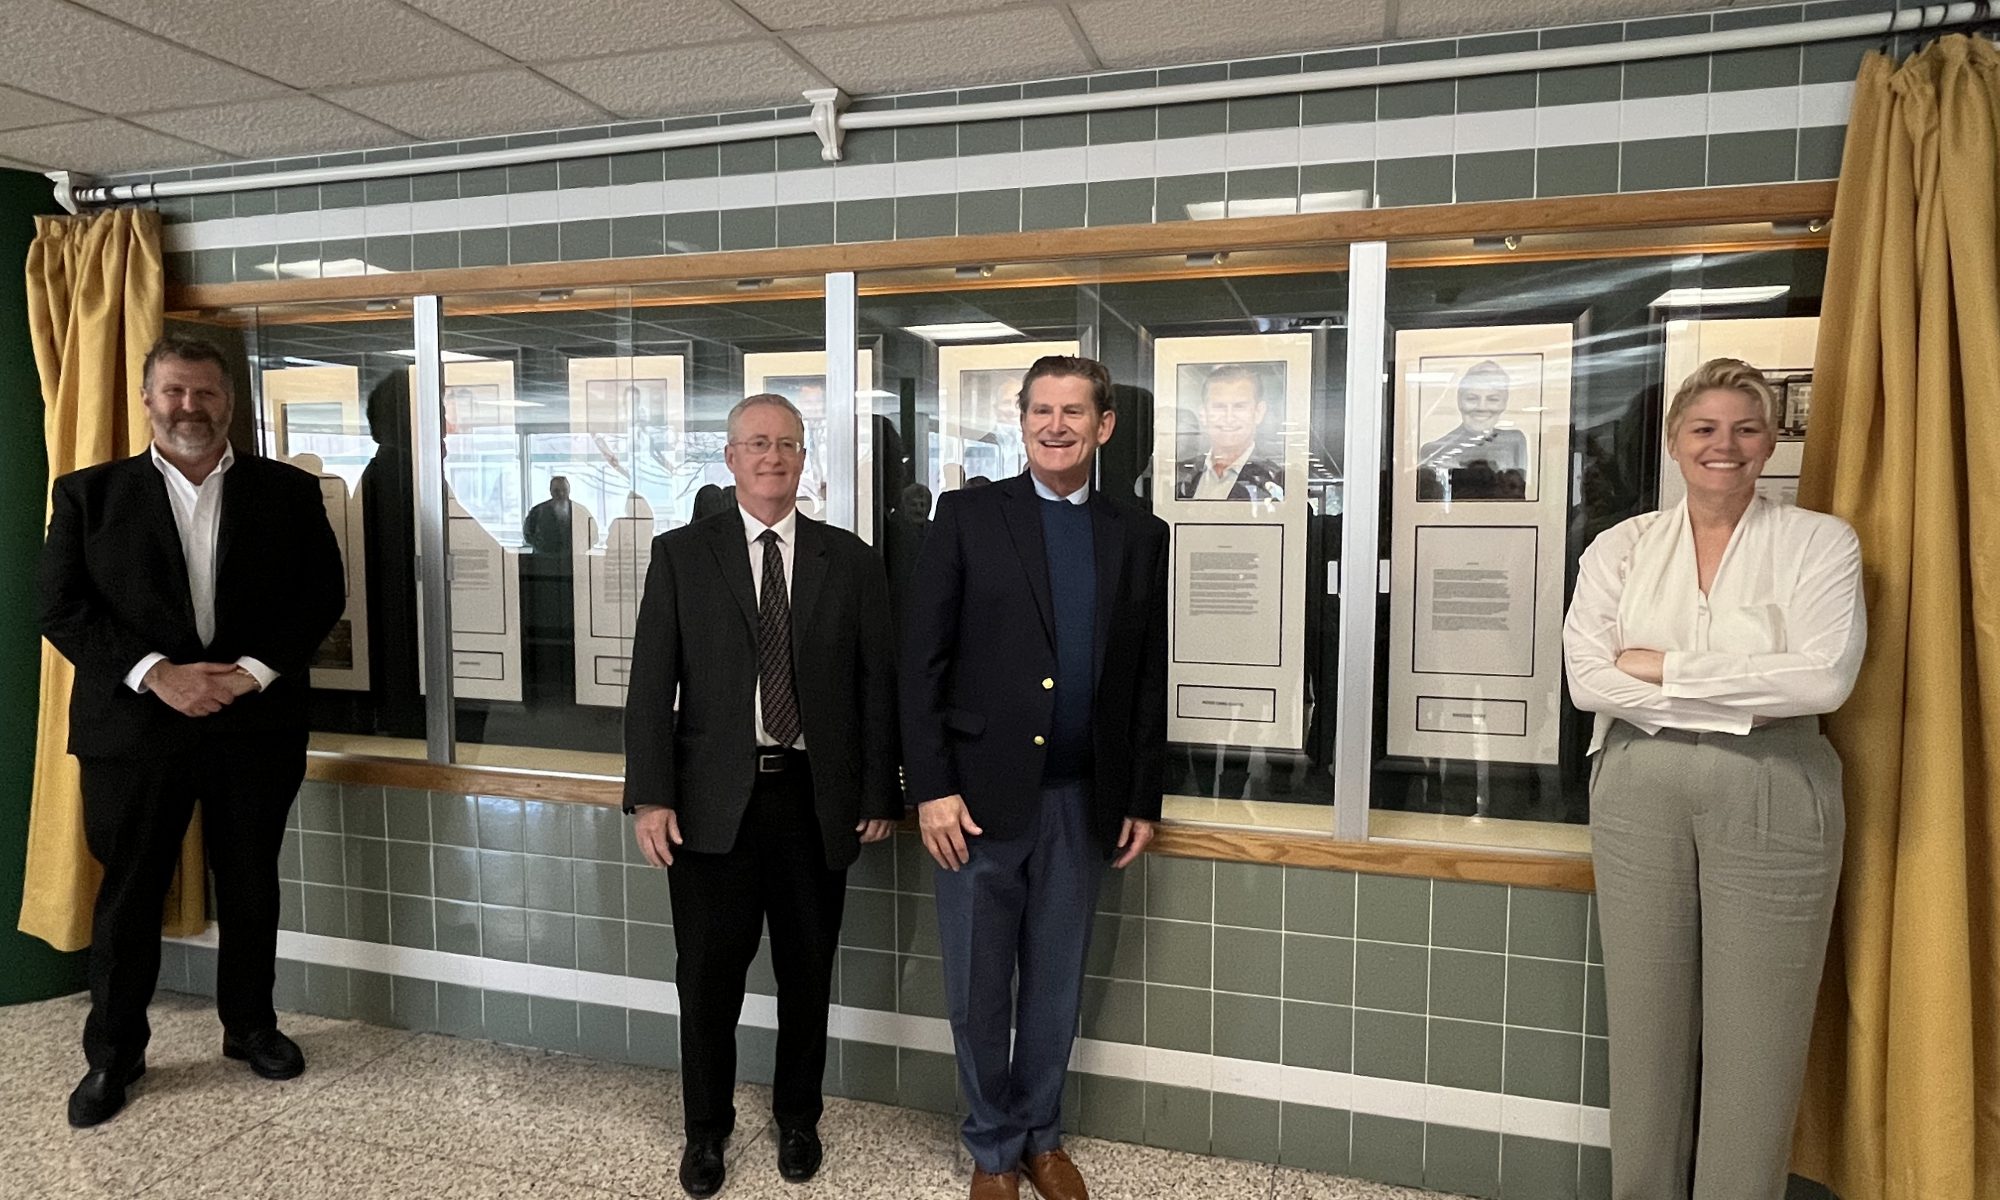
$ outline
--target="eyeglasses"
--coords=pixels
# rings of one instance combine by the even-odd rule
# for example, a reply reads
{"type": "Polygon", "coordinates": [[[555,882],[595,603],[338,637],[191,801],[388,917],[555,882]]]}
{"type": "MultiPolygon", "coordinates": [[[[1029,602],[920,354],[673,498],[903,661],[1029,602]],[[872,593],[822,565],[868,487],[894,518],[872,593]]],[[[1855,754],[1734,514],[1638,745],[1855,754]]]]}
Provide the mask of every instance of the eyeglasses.
{"type": "Polygon", "coordinates": [[[788,438],[772,439],[768,437],[759,436],[751,438],[737,440],[731,443],[754,456],[763,456],[775,448],[783,457],[796,457],[803,454],[805,449],[804,443],[798,439],[788,438]]]}

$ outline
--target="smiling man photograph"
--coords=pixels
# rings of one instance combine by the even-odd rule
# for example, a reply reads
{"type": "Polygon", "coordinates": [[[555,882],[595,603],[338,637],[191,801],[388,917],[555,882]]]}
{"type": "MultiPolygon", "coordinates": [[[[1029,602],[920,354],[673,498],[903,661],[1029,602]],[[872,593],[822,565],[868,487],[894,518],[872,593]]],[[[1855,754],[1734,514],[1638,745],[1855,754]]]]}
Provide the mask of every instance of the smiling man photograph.
{"type": "Polygon", "coordinates": [[[1225,364],[1212,369],[1202,383],[1201,399],[1194,411],[1206,451],[1179,461],[1176,465],[1175,496],[1181,500],[1282,501],[1284,494],[1284,469],[1277,463],[1256,456],[1258,433],[1267,416],[1268,404],[1263,394],[1266,374],[1243,364],[1225,364]]]}
{"type": "Polygon", "coordinates": [[[1080,1006],[1085,957],[1103,864],[1125,868],[1145,850],[1160,812],[1166,729],[1167,526],[1157,518],[1092,489],[1094,456],[1115,430],[1110,374],[1094,360],[1053,355],[1037,360],[1025,375],[1021,418],[1029,468],[1021,475],[942,497],[914,573],[903,641],[902,722],[908,788],[935,871],[946,997],[962,1088],[970,1108],[962,1132],[975,1163],[971,1200],[1013,1200],[1024,1173],[1044,1200],[1084,1200],[1086,1187],[1061,1145],[1061,1097],[1080,1006]]]}

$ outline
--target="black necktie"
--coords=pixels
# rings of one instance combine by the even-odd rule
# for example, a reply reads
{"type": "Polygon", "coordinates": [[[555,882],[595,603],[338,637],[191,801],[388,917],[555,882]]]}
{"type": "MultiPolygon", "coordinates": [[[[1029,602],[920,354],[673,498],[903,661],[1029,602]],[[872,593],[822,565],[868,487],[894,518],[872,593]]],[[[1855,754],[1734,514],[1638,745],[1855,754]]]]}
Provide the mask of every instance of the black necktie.
{"type": "Polygon", "coordinates": [[[777,532],[768,529],[757,538],[763,544],[759,644],[759,675],[765,729],[775,745],[791,747],[800,736],[801,726],[795,686],[791,646],[791,617],[777,532]]]}

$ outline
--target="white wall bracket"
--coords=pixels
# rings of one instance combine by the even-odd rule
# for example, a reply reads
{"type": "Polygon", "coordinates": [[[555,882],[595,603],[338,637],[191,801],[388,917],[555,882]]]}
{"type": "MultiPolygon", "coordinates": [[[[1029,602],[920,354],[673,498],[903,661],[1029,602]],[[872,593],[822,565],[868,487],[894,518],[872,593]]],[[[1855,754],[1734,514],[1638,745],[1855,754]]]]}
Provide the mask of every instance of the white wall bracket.
{"type": "Polygon", "coordinates": [[[822,142],[821,158],[824,162],[837,162],[843,158],[842,141],[843,132],[840,116],[849,99],[843,91],[837,88],[806,89],[802,94],[812,106],[811,121],[813,131],[822,142]]]}

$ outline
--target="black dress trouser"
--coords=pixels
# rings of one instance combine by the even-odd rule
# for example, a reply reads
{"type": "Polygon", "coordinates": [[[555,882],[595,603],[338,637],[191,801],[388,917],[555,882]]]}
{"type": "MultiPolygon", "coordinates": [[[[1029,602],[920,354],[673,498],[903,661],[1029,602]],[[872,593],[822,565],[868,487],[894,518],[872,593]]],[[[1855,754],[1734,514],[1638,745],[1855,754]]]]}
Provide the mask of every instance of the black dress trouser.
{"type": "Polygon", "coordinates": [[[827,869],[812,785],[803,754],[793,754],[787,771],[758,775],[733,848],[722,855],[678,850],[668,874],[676,943],[684,1122],[689,1138],[727,1138],[735,1121],[736,1029],[743,1005],[747,973],[768,920],[777,993],[778,1028],[773,1083],[773,1114],[780,1127],[815,1127],[821,1115],[831,983],[844,904],[846,871],[827,869]]]}
{"type": "Polygon", "coordinates": [[[158,980],[163,906],[196,803],[201,805],[206,857],[213,874],[219,937],[216,1007],[225,1030],[240,1035],[274,1027],[273,991],[280,894],[277,862],[288,814],[304,778],[306,735],[300,732],[206,736],[199,733],[136,757],[79,757],[86,844],[105,871],[94,906],[89,978],[92,1001],[82,1040],[91,1068],[125,1067],[142,1057],[151,1034],[145,1013],[158,980]]]}

